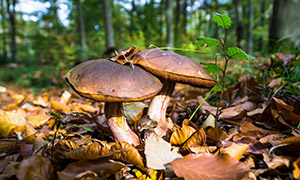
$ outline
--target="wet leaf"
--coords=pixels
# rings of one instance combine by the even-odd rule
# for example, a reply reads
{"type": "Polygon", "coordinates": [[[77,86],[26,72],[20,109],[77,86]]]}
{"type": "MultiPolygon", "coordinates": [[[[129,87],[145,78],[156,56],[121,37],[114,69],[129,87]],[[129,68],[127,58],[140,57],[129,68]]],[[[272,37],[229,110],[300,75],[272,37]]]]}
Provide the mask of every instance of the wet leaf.
{"type": "Polygon", "coordinates": [[[158,170],[161,169],[165,169],[164,164],[168,163],[174,160],[174,159],[181,158],[182,156],[176,152],[171,151],[171,145],[167,142],[153,134],[151,134],[149,138],[146,139],[145,144],[145,153],[147,162],[147,166],[154,169],[158,170]]]}
{"type": "Polygon", "coordinates": [[[179,160],[174,161],[171,163],[173,167],[174,171],[178,177],[182,177],[185,179],[194,179],[203,180],[212,179],[216,180],[220,179],[221,180],[225,180],[242,179],[246,174],[249,170],[247,166],[240,162],[236,159],[227,154],[222,154],[217,156],[207,153],[202,154],[190,154],[179,160]]]}
{"type": "Polygon", "coordinates": [[[19,126],[24,126],[26,121],[25,118],[16,113],[12,112],[4,112],[4,113],[0,115],[0,134],[4,136],[8,136],[12,129],[13,129],[19,126]]]}

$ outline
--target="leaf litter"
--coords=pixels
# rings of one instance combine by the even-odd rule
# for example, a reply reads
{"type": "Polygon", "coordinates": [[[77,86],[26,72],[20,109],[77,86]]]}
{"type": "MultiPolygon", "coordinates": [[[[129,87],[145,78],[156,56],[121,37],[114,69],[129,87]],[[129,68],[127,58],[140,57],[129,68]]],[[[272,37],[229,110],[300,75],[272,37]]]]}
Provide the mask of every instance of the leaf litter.
{"type": "MultiPolygon", "coordinates": [[[[7,179],[15,177],[22,179],[78,179],[171,179],[181,177],[188,179],[286,179],[292,178],[299,179],[300,175],[300,133],[298,125],[300,121],[299,98],[288,95],[282,96],[265,97],[261,92],[269,90],[260,87],[256,81],[248,76],[241,76],[238,81],[225,94],[226,98],[222,101],[220,119],[215,121],[216,105],[212,103],[204,102],[191,121],[187,120],[201,102],[207,91],[179,84],[177,86],[167,110],[167,116],[173,121],[173,126],[164,137],[158,137],[153,133],[143,140],[142,132],[138,132],[135,127],[137,119],[147,110],[148,101],[137,104],[127,104],[124,109],[126,115],[131,122],[131,127],[140,137],[142,143],[135,147],[123,142],[115,142],[105,120],[103,103],[89,101],[78,96],[71,89],[51,89],[47,92],[37,95],[28,90],[15,90],[10,87],[4,87],[5,91],[0,92],[0,179],[7,179]]],[[[267,88],[276,88],[272,86],[267,88]]]]}

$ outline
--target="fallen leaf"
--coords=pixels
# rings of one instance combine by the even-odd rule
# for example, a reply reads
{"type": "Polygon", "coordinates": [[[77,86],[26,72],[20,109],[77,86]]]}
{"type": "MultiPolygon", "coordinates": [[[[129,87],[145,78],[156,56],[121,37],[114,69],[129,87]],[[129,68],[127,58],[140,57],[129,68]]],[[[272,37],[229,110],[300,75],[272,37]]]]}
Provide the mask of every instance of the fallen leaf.
{"type": "Polygon", "coordinates": [[[48,120],[52,117],[50,116],[45,113],[44,114],[29,116],[27,118],[27,122],[29,122],[32,126],[36,128],[39,127],[45,123],[49,121],[48,120]]]}
{"type": "Polygon", "coordinates": [[[300,179],[300,157],[295,161],[293,162],[293,166],[294,168],[293,173],[293,177],[296,179],[300,179]]]}
{"type": "Polygon", "coordinates": [[[44,157],[36,155],[34,155],[27,158],[25,159],[20,162],[17,167],[16,175],[18,179],[45,179],[50,180],[54,179],[54,170],[50,161],[44,157]]]}
{"type": "Polygon", "coordinates": [[[73,179],[79,174],[87,171],[88,170],[96,172],[102,172],[102,174],[98,174],[102,177],[107,177],[113,173],[117,172],[118,171],[122,168],[126,166],[125,165],[119,162],[114,162],[106,158],[100,158],[102,159],[92,160],[83,160],[76,162],[68,164],[66,168],[62,171],[57,173],[60,180],[68,180],[73,179]]]}
{"type": "Polygon", "coordinates": [[[216,121],[215,117],[211,114],[210,114],[200,127],[200,129],[204,129],[208,127],[215,127],[216,121]]]}
{"type": "Polygon", "coordinates": [[[197,131],[191,136],[190,136],[188,140],[183,144],[182,148],[187,149],[190,147],[199,146],[201,146],[205,144],[206,140],[206,135],[203,129],[201,129],[197,131]]]}
{"type": "Polygon", "coordinates": [[[196,130],[193,128],[184,124],[183,123],[182,128],[176,129],[172,134],[170,138],[170,144],[175,145],[182,145],[196,130]]]}
{"type": "Polygon", "coordinates": [[[4,136],[8,136],[12,129],[13,129],[19,126],[24,126],[26,121],[25,118],[16,113],[12,112],[4,112],[4,113],[0,115],[0,134],[4,136]]]}
{"type": "Polygon", "coordinates": [[[70,106],[69,108],[66,104],[63,104],[58,101],[52,100],[51,102],[51,106],[53,109],[65,112],[71,112],[70,106]]]}
{"type": "Polygon", "coordinates": [[[183,177],[184,179],[191,180],[195,179],[200,180],[214,179],[215,180],[225,180],[242,179],[250,169],[244,164],[240,162],[236,159],[227,154],[221,154],[216,156],[208,153],[202,154],[190,154],[179,160],[176,160],[171,163],[173,167],[174,171],[178,177],[183,177]]]}
{"type": "Polygon", "coordinates": [[[112,158],[115,160],[120,160],[130,163],[143,170],[144,169],[144,165],[142,156],[141,156],[136,148],[126,142],[115,142],[111,147],[111,152],[117,151],[121,151],[122,152],[117,152],[113,154],[112,158]]]}
{"type": "Polygon", "coordinates": [[[109,150],[102,146],[96,143],[93,143],[93,144],[85,146],[80,147],[76,149],[72,150],[68,152],[65,152],[64,155],[69,158],[77,160],[93,160],[98,159],[106,154],[110,153],[109,152],[109,150]]]}
{"type": "Polygon", "coordinates": [[[152,168],[156,170],[162,169],[166,169],[165,168],[164,164],[166,164],[174,160],[174,159],[181,158],[182,156],[176,152],[171,151],[171,144],[170,144],[162,139],[157,137],[155,134],[151,134],[150,137],[147,138],[145,142],[145,152],[147,164],[147,168],[148,167],[152,168]]]}
{"type": "Polygon", "coordinates": [[[67,92],[69,91],[64,91],[61,96],[59,102],[62,104],[67,104],[69,101],[71,97],[71,93],[67,92]]]}
{"type": "Polygon", "coordinates": [[[216,145],[218,141],[223,140],[225,140],[228,136],[228,134],[222,129],[218,127],[213,127],[215,128],[211,128],[206,131],[206,135],[207,139],[206,143],[209,145],[216,145]]]}
{"type": "Polygon", "coordinates": [[[241,143],[239,144],[233,143],[228,147],[222,148],[220,151],[221,155],[222,154],[226,153],[230,155],[238,160],[241,158],[242,158],[243,154],[247,151],[248,148],[249,150],[249,145],[241,143]]]}

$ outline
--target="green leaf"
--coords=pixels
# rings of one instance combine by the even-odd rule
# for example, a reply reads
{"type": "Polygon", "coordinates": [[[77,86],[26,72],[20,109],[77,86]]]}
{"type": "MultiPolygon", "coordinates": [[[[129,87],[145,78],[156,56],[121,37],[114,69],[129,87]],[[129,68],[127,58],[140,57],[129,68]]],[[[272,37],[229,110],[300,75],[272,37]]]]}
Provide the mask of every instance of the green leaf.
{"type": "Polygon", "coordinates": [[[93,132],[93,130],[89,128],[77,125],[72,126],[75,127],[83,129],[88,131],[93,132]]]}
{"type": "Polygon", "coordinates": [[[232,22],[228,15],[216,13],[217,14],[213,15],[213,20],[221,27],[225,29],[227,29],[231,26],[231,22],[232,22]]]}
{"type": "Polygon", "coordinates": [[[201,37],[196,38],[199,40],[197,41],[196,41],[193,43],[199,46],[204,46],[208,47],[211,46],[209,47],[221,45],[220,41],[216,39],[207,37],[199,36],[201,37]]]}
{"type": "Polygon", "coordinates": [[[214,63],[200,63],[202,64],[206,66],[206,67],[203,68],[209,73],[217,73],[215,74],[219,73],[222,73],[223,72],[221,68],[214,63]]]}
{"type": "Polygon", "coordinates": [[[241,49],[236,47],[230,47],[232,48],[227,48],[227,54],[229,57],[229,58],[241,60],[243,59],[244,60],[255,59],[255,58],[251,56],[246,53],[241,49]]]}
{"type": "Polygon", "coordinates": [[[214,86],[213,90],[214,88],[214,92],[215,90],[217,92],[222,90],[222,85],[218,83],[214,86]]]}

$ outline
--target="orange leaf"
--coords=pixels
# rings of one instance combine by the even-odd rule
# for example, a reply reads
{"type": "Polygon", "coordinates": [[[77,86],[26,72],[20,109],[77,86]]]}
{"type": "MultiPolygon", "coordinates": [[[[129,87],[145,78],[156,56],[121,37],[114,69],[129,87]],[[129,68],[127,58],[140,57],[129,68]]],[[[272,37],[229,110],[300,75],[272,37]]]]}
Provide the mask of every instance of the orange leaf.
{"type": "Polygon", "coordinates": [[[89,145],[78,148],[68,152],[65,152],[64,155],[69,158],[79,160],[93,160],[98,159],[106,154],[110,153],[109,152],[109,150],[102,146],[98,144],[94,143],[94,144],[89,145]]]}
{"type": "Polygon", "coordinates": [[[207,153],[202,154],[190,154],[179,160],[174,161],[171,163],[173,167],[175,173],[178,177],[182,177],[189,180],[195,179],[200,180],[214,179],[215,180],[225,180],[242,179],[246,174],[249,170],[247,166],[236,159],[227,154],[222,154],[217,156],[207,153]]]}
{"type": "Polygon", "coordinates": [[[300,156],[293,164],[294,170],[293,171],[293,175],[295,179],[300,179],[300,156]]]}
{"type": "Polygon", "coordinates": [[[112,145],[111,150],[112,152],[120,150],[123,152],[117,152],[113,154],[113,159],[118,160],[120,160],[125,161],[125,162],[134,164],[135,166],[141,169],[144,169],[144,165],[142,156],[139,153],[137,149],[126,142],[117,142],[112,145]]]}
{"type": "Polygon", "coordinates": [[[246,151],[250,146],[246,144],[241,143],[239,144],[232,143],[231,145],[225,148],[221,149],[220,153],[224,154],[226,153],[239,160],[246,151]]]}
{"type": "Polygon", "coordinates": [[[200,146],[204,144],[205,144],[206,140],[206,135],[203,129],[201,129],[199,130],[192,135],[183,145],[183,148],[187,149],[187,148],[196,146],[200,146]]]}
{"type": "Polygon", "coordinates": [[[58,101],[52,100],[51,103],[52,108],[57,110],[66,112],[70,112],[72,110],[65,104],[63,104],[58,101]]]}
{"type": "Polygon", "coordinates": [[[193,128],[184,124],[183,124],[182,128],[178,129],[175,130],[172,134],[170,138],[170,144],[175,145],[182,145],[196,130],[193,128]]]}

